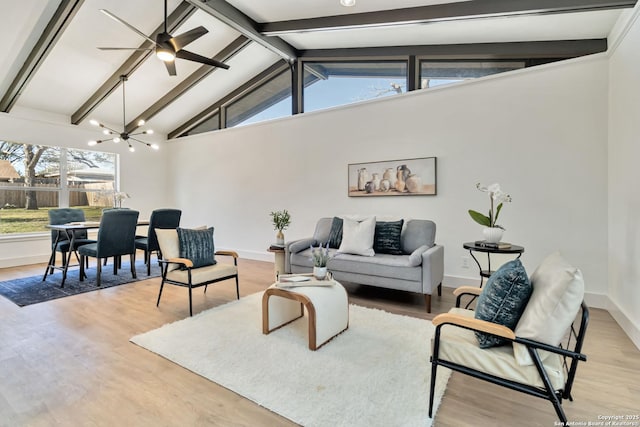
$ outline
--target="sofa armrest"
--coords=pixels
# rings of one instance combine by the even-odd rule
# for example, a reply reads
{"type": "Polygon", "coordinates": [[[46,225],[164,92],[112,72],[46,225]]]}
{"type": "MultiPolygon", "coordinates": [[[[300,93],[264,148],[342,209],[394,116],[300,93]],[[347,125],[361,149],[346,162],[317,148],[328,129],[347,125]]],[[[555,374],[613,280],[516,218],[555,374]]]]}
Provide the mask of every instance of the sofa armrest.
{"type": "Polygon", "coordinates": [[[312,238],[306,238],[292,241],[285,244],[285,273],[291,273],[291,266],[290,259],[291,255],[302,251],[308,248],[313,245],[317,244],[316,240],[312,238]]]}
{"type": "Polygon", "coordinates": [[[435,245],[422,253],[422,278],[423,294],[431,295],[433,290],[439,286],[442,282],[444,277],[444,247],[441,245],[435,245]]]}

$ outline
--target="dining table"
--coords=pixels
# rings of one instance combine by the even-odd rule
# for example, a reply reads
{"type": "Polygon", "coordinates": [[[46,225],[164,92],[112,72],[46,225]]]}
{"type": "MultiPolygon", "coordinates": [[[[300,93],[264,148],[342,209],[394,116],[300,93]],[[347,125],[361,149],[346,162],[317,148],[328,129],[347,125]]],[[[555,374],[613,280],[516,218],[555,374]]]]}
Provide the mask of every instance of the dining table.
{"type": "MultiPolygon", "coordinates": [[[[48,274],[54,270],[60,270],[63,272],[62,276],[61,287],[63,287],[66,280],[68,269],[70,265],[72,253],[76,253],[79,262],[80,262],[76,252],[75,243],[76,238],[79,231],[84,231],[100,229],[100,221],[83,221],[81,222],[71,222],[63,224],[49,224],[44,227],[57,232],[56,237],[52,246],[52,252],[49,263],[46,268],[43,278],[44,282],[48,274]],[[58,243],[64,240],[64,235],[70,241],[70,249],[68,252],[65,260],[62,252],[63,260],[63,266],[55,266],[56,250],[58,243]]],[[[149,220],[139,220],[136,226],[145,226],[149,225],[149,220]]]]}

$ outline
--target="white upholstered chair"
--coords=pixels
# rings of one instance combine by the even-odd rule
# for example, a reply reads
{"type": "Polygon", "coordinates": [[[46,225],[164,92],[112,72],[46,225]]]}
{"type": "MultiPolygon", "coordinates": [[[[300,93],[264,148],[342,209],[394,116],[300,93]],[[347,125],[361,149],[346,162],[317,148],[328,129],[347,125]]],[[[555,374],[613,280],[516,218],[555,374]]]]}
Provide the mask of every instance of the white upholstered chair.
{"type": "Polygon", "coordinates": [[[442,366],[517,391],[548,400],[552,403],[558,417],[565,425],[567,418],[561,405],[563,399],[572,399],[571,392],[579,361],[587,361],[582,349],[589,318],[589,309],[583,301],[584,285],[580,271],[569,265],[556,253],[548,257],[532,275],[530,281],[533,290],[514,329],[494,322],[476,318],[474,311],[460,308],[462,299],[467,295],[474,297],[479,296],[488,288],[464,287],[458,288],[454,293],[457,297],[456,308],[435,317],[433,323],[436,329],[432,343],[432,368],[429,409],[429,417],[432,415],[437,367],[442,366]],[[507,344],[480,349],[478,332],[502,339],[507,344]]]}
{"type": "MultiPolygon", "coordinates": [[[[213,251],[213,228],[210,228],[211,242],[210,253],[202,252],[198,255],[208,258],[213,262],[203,265],[195,259],[189,259],[188,252],[185,257],[185,249],[181,247],[178,229],[155,229],[162,257],[159,261],[162,267],[162,280],[157,301],[158,307],[164,285],[169,284],[188,288],[189,300],[189,315],[193,316],[192,301],[192,289],[204,286],[206,291],[209,284],[231,279],[235,279],[237,297],[239,300],[239,287],[237,261],[238,255],[235,251],[213,251]],[[215,262],[214,256],[233,256],[233,264],[215,262]]],[[[209,244],[200,240],[195,246],[195,252],[201,251],[202,247],[209,244]]],[[[201,232],[208,229],[191,230],[179,229],[188,231],[201,232]]]]}

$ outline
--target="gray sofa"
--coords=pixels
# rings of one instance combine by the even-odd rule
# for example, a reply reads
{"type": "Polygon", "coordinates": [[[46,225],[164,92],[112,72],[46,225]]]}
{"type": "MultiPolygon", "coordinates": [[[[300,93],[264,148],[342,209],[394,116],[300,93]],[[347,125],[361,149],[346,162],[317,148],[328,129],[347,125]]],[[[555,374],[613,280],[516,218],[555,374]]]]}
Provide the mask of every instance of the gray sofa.
{"type": "MultiPolygon", "coordinates": [[[[427,312],[431,312],[431,296],[435,288],[441,296],[441,286],[444,274],[444,247],[435,243],[436,224],[428,220],[411,219],[404,222],[401,234],[401,256],[377,252],[373,257],[341,253],[337,253],[337,249],[330,249],[330,258],[327,267],[336,280],[424,294],[427,312]]],[[[290,273],[307,273],[313,270],[310,245],[324,244],[329,241],[333,218],[321,218],[317,223],[313,237],[288,242],[285,246],[285,272],[290,273]]]]}

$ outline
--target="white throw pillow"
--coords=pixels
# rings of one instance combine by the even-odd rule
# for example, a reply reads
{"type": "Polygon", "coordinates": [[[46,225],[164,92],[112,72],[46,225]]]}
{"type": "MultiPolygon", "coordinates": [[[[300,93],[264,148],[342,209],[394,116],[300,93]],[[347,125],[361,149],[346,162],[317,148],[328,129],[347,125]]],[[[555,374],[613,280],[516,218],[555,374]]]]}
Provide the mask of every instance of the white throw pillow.
{"type": "Polygon", "coordinates": [[[337,252],[351,254],[366,256],[375,256],[373,248],[376,219],[375,217],[371,217],[365,220],[359,221],[347,218],[343,218],[343,233],[341,245],[337,252]]]}
{"type": "MultiPolygon", "coordinates": [[[[530,278],[533,289],[530,299],[515,329],[515,335],[522,338],[527,338],[555,346],[559,344],[574,320],[579,310],[584,297],[584,280],[579,269],[570,265],[557,251],[546,258],[534,272],[530,278]]],[[[533,362],[525,346],[514,342],[513,347],[515,357],[519,365],[523,366],[532,365],[533,362]]]]}

